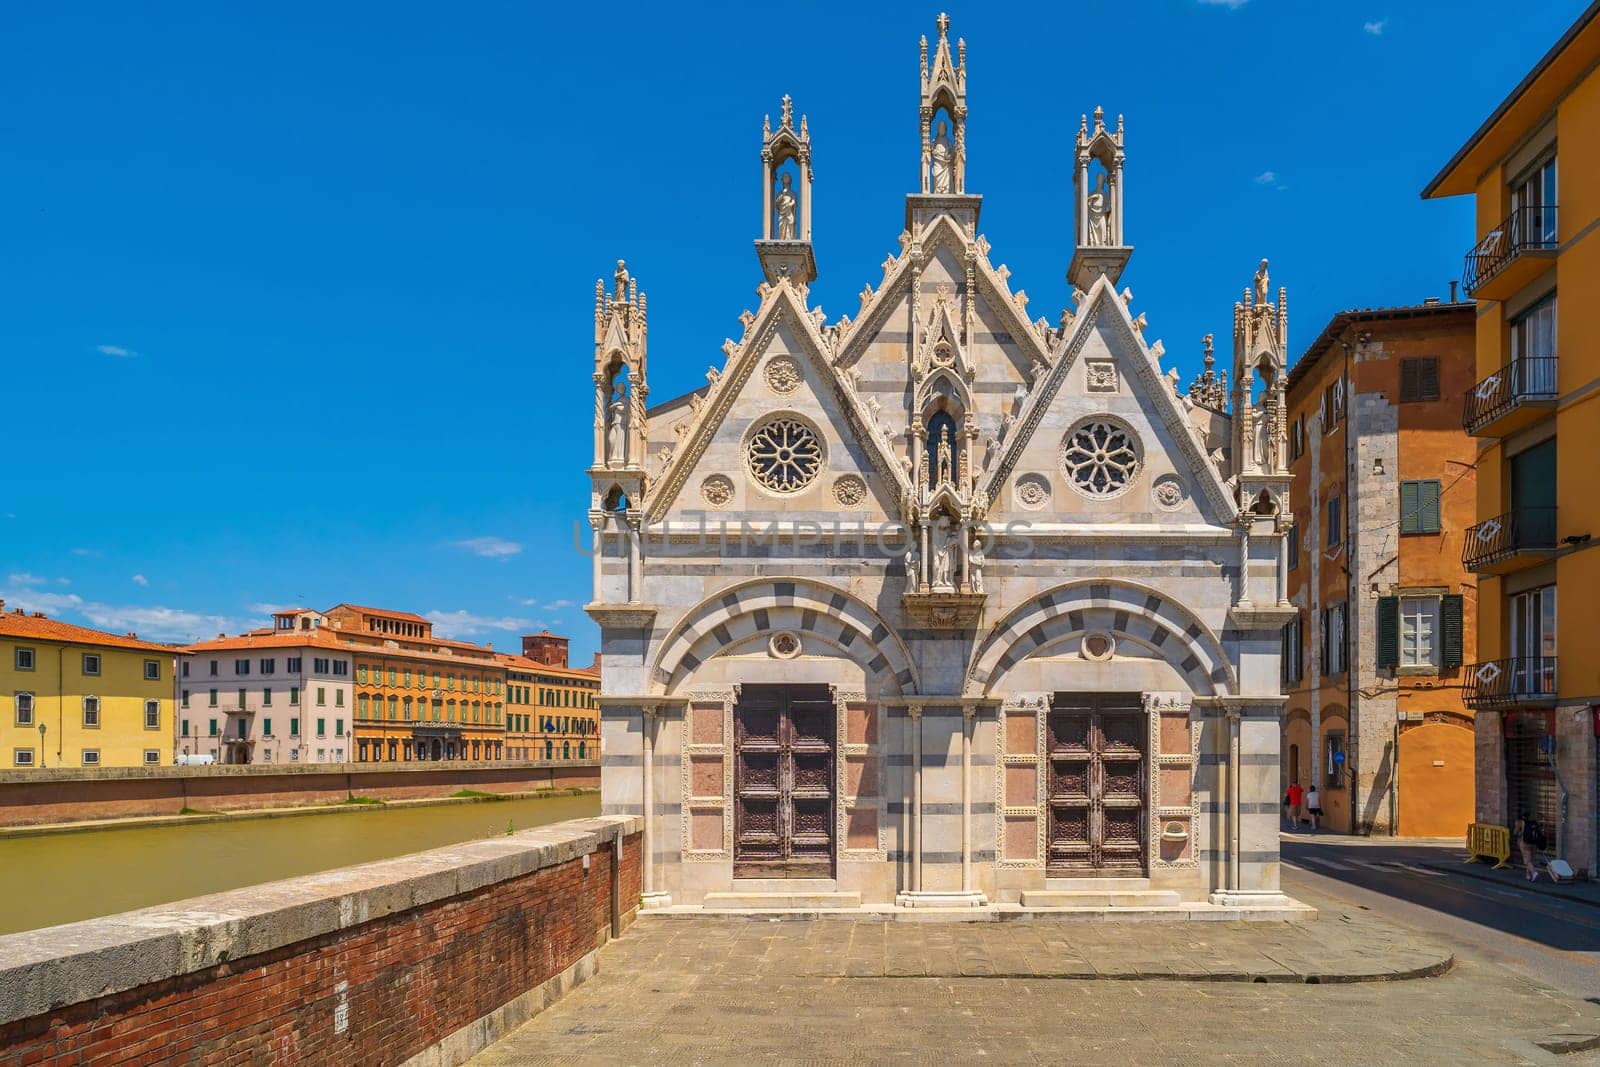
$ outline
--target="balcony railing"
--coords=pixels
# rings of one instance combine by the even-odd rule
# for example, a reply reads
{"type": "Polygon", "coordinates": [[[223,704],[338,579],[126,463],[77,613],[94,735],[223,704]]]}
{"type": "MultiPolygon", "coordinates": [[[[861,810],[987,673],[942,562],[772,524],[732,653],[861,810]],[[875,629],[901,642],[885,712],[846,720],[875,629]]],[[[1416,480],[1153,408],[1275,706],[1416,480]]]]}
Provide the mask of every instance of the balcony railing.
{"type": "Polygon", "coordinates": [[[1541,555],[1551,553],[1556,549],[1556,508],[1523,508],[1492,518],[1468,528],[1465,535],[1462,556],[1463,567],[1472,571],[1495,570],[1523,555],[1541,555]]]}
{"type": "MultiPolygon", "coordinates": [[[[1520,262],[1525,263],[1531,255],[1542,258],[1542,254],[1553,254],[1557,247],[1557,205],[1550,204],[1517,208],[1497,227],[1489,232],[1466,256],[1462,286],[1469,297],[1499,299],[1508,294],[1498,291],[1503,285],[1488,292],[1489,284],[1504,275],[1521,273],[1509,270],[1520,262]]],[[[1519,288],[1524,279],[1512,278],[1506,282],[1519,288]]]]}
{"type": "Polygon", "coordinates": [[[1479,710],[1531,705],[1547,705],[1555,702],[1557,693],[1557,659],[1553,657],[1525,657],[1487,661],[1470,665],[1463,672],[1464,701],[1470,709],[1479,710]]]}
{"type": "Polygon", "coordinates": [[[1553,402],[1557,399],[1557,357],[1549,356],[1516,359],[1478,383],[1466,394],[1463,415],[1463,424],[1467,433],[1476,434],[1527,404],[1553,402]]]}

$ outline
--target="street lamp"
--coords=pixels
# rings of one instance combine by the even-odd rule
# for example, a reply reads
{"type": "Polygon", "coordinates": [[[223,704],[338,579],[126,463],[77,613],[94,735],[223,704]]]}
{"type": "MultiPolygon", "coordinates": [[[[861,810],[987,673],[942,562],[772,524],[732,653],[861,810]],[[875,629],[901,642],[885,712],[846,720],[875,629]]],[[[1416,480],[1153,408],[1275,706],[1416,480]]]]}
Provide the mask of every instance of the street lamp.
{"type": "Polygon", "coordinates": [[[45,738],[47,727],[45,723],[41,721],[38,725],[38,729],[40,736],[40,764],[42,770],[45,766],[45,738]]]}

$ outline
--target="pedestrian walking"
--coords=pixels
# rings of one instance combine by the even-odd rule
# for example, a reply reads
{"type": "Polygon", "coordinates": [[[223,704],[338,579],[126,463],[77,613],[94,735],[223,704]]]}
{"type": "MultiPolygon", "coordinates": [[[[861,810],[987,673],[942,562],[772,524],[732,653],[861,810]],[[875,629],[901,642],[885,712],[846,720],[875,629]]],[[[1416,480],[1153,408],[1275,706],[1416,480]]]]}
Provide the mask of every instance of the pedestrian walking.
{"type": "Polygon", "coordinates": [[[1524,865],[1526,878],[1531,882],[1537,881],[1538,873],[1535,864],[1535,851],[1546,847],[1547,841],[1542,825],[1536,819],[1532,819],[1527,812],[1523,810],[1513,828],[1513,834],[1517,840],[1520,854],[1524,865]]]}
{"type": "Polygon", "coordinates": [[[1314,782],[1305,798],[1311,828],[1314,833],[1319,829],[1322,812],[1320,793],[1314,782]]]}
{"type": "Polygon", "coordinates": [[[1302,787],[1295,781],[1289,785],[1286,795],[1287,814],[1292,828],[1299,830],[1301,823],[1301,807],[1304,795],[1302,787]]]}

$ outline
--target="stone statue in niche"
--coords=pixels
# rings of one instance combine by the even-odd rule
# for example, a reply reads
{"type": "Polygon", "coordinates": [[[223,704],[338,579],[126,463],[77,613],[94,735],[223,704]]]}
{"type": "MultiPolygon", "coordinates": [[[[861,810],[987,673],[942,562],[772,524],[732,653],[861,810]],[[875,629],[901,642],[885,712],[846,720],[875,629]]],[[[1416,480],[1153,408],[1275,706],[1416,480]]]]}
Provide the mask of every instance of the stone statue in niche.
{"type": "Polygon", "coordinates": [[[942,120],[937,123],[934,138],[930,149],[931,163],[931,189],[934,194],[947,194],[953,192],[954,146],[947,132],[946,123],[942,120]]]}
{"type": "Polygon", "coordinates": [[[952,564],[954,537],[952,533],[947,532],[942,524],[932,532],[935,545],[933,560],[933,592],[954,592],[952,577],[952,564]]]}
{"type": "Polygon", "coordinates": [[[775,206],[777,218],[777,239],[789,241],[797,240],[796,221],[797,198],[791,188],[792,176],[784,172],[781,181],[782,187],[775,200],[775,206]]]}
{"type": "Polygon", "coordinates": [[[941,431],[941,435],[937,447],[937,473],[935,484],[953,482],[952,461],[952,450],[949,427],[945,426],[941,431]]]}
{"type": "Polygon", "coordinates": [[[921,583],[919,568],[920,561],[914,541],[908,548],[905,554],[905,570],[908,586],[912,589],[918,588],[921,583]]]}
{"type": "Polygon", "coordinates": [[[1088,246],[1105,247],[1111,245],[1110,224],[1111,211],[1106,174],[1099,174],[1096,186],[1087,199],[1087,242],[1088,246]]]}
{"type": "Polygon", "coordinates": [[[614,393],[608,408],[606,435],[606,466],[618,466],[625,463],[626,407],[620,388],[614,393]]]}
{"type": "Polygon", "coordinates": [[[968,557],[968,573],[970,586],[973,593],[980,594],[984,593],[983,578],[983,571],[986,561],[983,544],[981,536],[975,536],[968,557]]]}

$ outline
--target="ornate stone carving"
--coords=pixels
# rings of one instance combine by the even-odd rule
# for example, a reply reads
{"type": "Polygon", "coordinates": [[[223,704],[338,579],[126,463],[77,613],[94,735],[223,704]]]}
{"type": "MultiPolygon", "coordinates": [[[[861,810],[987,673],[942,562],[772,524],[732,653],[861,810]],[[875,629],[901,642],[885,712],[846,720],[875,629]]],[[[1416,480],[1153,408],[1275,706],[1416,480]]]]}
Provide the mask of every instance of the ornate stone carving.
{"type": "Polygon", "coordinates": [[[704,479],[701,485],[701,495],[705,502],[712,507],[719,509],[726,508],[732,501],[734,488],[731,479],[721,474],[715,474],[704,479]]]}
{"type": "Polygon", "coordinates": [[[776,416],[761,424],[749,438],[746,457],[748,470],[757,483],[774,492],[786,494],[800,491],[812,483],[822,469],[823,454],[821,441],[811,427],[790,416],[776,416]]]}
{"type": "Polygon", "coordinates": [[[860,505],[866,498],[867,489],[864,480],[855,474],[846,474],[838,478],[833,485],[833,497],[841,506],[853,508],[860,505]]]}
{"type": "Polygon", "coordinates": [[[1084,635],[1080,643],[1080,653],[1083,659],[1098,662],[1108,661],[1114,657],[1116,645],[1111,635],[1103,632],[1093,632],[1084,635]]]}
{"type": "Polygon", "coordinates": [[[1120,495],[1132,485],[1140,465],[1139,445],[1134,432],[1119,421],[1103,416],[1096,416],[1079,424],[1065,436],[1061,449],[1062,462],[1070,485],[1085,496],[1104,499],[1120,495]]]}
{"type": "Polygon", "coordinates": [[[796,658],[801,654],[802,646],[799,637],[791,631],[781,631],[770,638],[768,644],[770,654],[775,658],[788,659],[796,658]]]}
{"type": "Polygon", "coordinates": [[[1182,480],[1174,474],[1167,474],[1157,479],[1152,487],[1152,498],[1157,507],[1167,511],[1173,511],[1181,508],[1188,497],[1188,492],[1182,480]]]}
{"type": "Polygon", "coordinates": [[[1042,510],[1049,504],[1051,496],[1051,488],[1049,480],[1044,474],[1030,473],[1021,476],[1015,481],[1014,494],[1017,505],[1025,510],[1036,511],[1042,510]]]}
{"type": "Polygon", "coordinates": [[[1115,361],[1102,359],[1087,359],[1085,363],[1085,378],[1087,391],[1091,393],[1114,393],[1118,391],[1118,376],[1115,361]]]}
{"type": "Polygon", "coordinates": [[[777,395],[787,395],[792,393],[801,385],[802,377],[798,364],[791,357],[784,355],[777,355],[768,360],[764,372],[764,378],[768,387],[777,395]]]}

